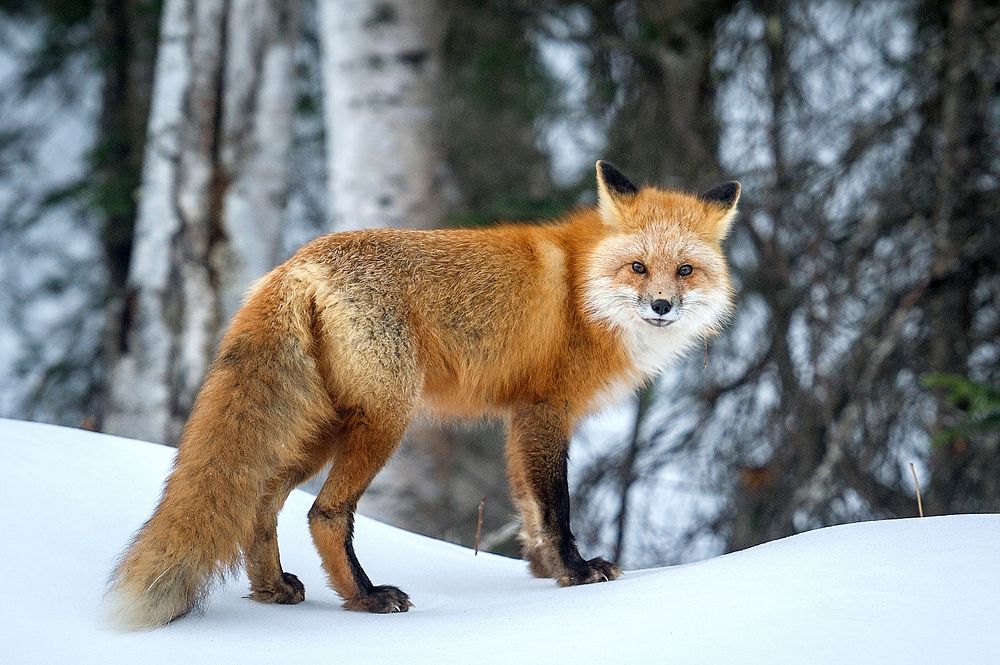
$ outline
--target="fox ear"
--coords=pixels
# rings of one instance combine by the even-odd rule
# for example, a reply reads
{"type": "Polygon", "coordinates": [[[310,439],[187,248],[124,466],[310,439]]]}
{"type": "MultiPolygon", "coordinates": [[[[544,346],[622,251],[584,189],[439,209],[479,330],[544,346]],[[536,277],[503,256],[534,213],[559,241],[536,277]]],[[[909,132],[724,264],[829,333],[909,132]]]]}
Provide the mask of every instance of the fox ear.
{"type": "Polygon", "coordinates": [[[741,184],[736,181],[728,181],[715,186],[701,194],[699,198],[719,208],[723,214],[715,223],[715,238],[721,240],[726,237],[737,210],[737,205],[741,192],[741,184]]]}
{"type": "Polygon", "coordinates": [[[607,161],[599,160],[596,164],[596,168],[598,191],[598,208],[605,223],[616,227],[619,223],[619,205],[623,202],[629,200],[638,193],[638,188],[625,176],[620,171],[607,161]]]}

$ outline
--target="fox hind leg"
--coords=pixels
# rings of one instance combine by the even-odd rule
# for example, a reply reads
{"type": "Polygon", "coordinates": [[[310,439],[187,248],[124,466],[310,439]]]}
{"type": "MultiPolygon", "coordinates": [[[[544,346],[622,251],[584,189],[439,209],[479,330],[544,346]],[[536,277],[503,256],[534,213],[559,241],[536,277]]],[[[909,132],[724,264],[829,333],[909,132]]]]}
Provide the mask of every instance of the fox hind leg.
{"type": "Polygon", "coordinates": [[[373,584],[359,563],[353,548],[354,516],[359,498],[399,444],[408,418],[403,415],[378,415],[358,411],[344,425],[330,474],[308,514],[310,530],[332,587],[343,599],[345,609],[378,613],[406,612],[412,605],[407,595],[395,586],[373,584]]]}
{"type": "Polygon", "coordinates": [[[291,491],[303,478],[299,473],[279,478],[272,482],[270,490],[261,502],[257,512],[252,540],[243,548],[247,572],[251,582],[250,598],[261,603],[294,604],[302,602],[305,597],[304,586],[295,575],[284,571],[281,565],[276,533],[277,515],[291,491]]]}
{"type": "Polygon", "coordinates": [[[277,516],[292,490],[308,478],[318,472],[333,454],[336,428],[332,422],[328,422],[311,437],[305,441],[294,465],[285,468],[270,480],[263,498],[258,506],[252,538],[243,548],[246,567],[251,583],[250,598],[262,603],[295,604],[302,602],[305,596],[304,586],[294,574],[284,571],[281,564],[276,530],[277,516]]]}

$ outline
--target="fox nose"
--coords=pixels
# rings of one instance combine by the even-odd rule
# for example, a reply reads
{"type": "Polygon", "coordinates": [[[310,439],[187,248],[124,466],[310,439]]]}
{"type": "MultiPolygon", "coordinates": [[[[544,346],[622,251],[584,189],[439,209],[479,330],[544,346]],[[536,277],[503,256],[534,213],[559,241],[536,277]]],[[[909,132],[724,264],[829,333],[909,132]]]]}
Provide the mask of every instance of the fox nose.
{"type": "Polygon", "coordinates": [[[672,307],[671,303],[667,300],[663,299],[659,299],[651,302],[651,308],[656,314],[661,316],[666,314],[670,311],[672,307]]]}

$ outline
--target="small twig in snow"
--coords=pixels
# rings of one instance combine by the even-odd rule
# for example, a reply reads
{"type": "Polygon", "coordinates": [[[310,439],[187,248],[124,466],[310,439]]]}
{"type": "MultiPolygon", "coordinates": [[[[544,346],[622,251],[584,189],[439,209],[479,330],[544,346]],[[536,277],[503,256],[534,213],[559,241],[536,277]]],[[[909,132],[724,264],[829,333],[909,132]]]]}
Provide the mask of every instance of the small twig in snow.
{"type": "Polygon", "coordinates": [[[914,463],[909,463],[910,468],[914,481],[915,485],[917,502],[918,508],[918,512],[920,517],[924,517],[922,505],[921,491],[919,482],[917,476],[914,463]]]}
{"type": "Polygon", "coordinates": [[[475,536],[475,545],[474,556],[477,556],[479,550],[481,534],[483,523],[483,513],[486,500],[486,496],[484,495],[479,503],[477,525],[475,536]]]}

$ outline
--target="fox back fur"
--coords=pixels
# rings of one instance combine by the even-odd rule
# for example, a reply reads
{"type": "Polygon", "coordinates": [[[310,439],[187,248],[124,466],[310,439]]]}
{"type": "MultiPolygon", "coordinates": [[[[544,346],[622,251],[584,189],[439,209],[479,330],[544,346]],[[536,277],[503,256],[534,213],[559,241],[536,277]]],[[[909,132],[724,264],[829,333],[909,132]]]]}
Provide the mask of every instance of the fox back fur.
{"type": "Polygon", "coordinates": [[[331,234],[312,241],[253,286],[225,335],[184,430],[174,466],[156,511],[136,535],[112,575],[110,594],[118,623],[126,627],[153,627],[185,614],[203,598],[212,580],[237,565],[246,565],[255,601],[294,604],[305,598],[302,582],[281,568],[275,532],[276,515],[291,489],[332,460],[332,471],[309,514],[309,525],[330,583],[350,609],[378,612],[406,611],[410,598],[397,587],[373,585],[356,559],[352,545],[353,517],[358,498],[397,446],[409,421],[420,411],[447,418],[498,415],[508,424],[508,475],[523,521],[521,540],[532,571],[567,585],[615,579],[622,572],[610,561],[581,558],[569,526],[566,458],[570,434],[581,417],[646,382],[684,351],[718,332],[731,311],[732,295],[727,264],[720,245],[730,226],[739,194],[739,183],[724,183],[699,196],[634,185],[608,163],[597,162],[598,205],[545,224],[504,224],[488,229],[423,231],[387,229],[331,234]]]}

